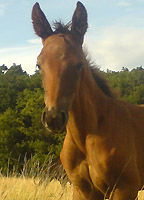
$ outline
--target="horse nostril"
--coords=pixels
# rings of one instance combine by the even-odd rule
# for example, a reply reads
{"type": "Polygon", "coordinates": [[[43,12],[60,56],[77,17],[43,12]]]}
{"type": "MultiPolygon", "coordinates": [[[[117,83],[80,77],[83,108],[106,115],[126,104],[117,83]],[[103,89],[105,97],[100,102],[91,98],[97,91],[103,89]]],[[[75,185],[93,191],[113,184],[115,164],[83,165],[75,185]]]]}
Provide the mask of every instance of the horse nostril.
{"type": "Polygon", "coordinates": [[[42,117],[41,117],[43,125],[47,128],[52,131],[63,130],[66,125],[68,117],[67,118],[67,114],[66,112],[62,110],[63,111],[59,111],[59,112],[54,109],[53,108],[49,110],[46,107],[42,114],[42,117]]]}

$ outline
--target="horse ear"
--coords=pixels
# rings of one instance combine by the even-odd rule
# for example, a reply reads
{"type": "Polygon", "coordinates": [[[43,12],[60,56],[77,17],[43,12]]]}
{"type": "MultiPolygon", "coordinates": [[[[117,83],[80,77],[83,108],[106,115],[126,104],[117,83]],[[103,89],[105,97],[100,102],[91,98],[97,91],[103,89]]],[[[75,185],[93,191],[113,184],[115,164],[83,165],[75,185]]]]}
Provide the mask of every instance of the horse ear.
{"type": "Polygon", "coordinates": [[[53,33],[52,29],[43,12],[40,8],[39,4],[37,3],[35,3],[34,7],[33,5],[32,14],[32,21],[35,32],[38,36],[42,38],[42,40],[44,40],[53,33]]]}
{"type": "Polygon", "coordinates": [[[81,43],[82,45],[83,41],[84,35],[86,32],[88,27],[87,18],[87,12],[85,8],[82,3],[78,1],[77,4],[77,6],[72,18],[72,26],[71,31],[77,36],[81,43]]]}

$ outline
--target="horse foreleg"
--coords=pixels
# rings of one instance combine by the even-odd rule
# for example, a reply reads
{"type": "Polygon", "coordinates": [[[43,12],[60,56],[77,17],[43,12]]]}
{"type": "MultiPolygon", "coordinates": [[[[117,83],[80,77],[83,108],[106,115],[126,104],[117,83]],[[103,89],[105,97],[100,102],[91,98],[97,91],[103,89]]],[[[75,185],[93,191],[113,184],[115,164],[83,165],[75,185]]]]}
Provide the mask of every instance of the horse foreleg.
{"type": "Polygon", "coordinates": [[[79,188],[75,187],[74,186],[73,193],[73,200],[103,200],[104,199],[104,195],[100,193],[100,192],[95,190],[95,189],[90,191],[89,195],[84,197],[84,196],[81,192],[79,188]]]}
{"type": "Polygon", "coordinates": [[[130,183],[123,183],[118,185],[114,190],[115,191],[111,193],[109,200],[135,200],[137,196],[138,190],[139,189],[136,181],[134,184],[130,183]]]}
{"type": "Polygon", "coordinates": [[[109,200],[135,200],[137,196],[138,192],[138,191],[140,188],[140,177],[137,169],[134,162],[133,161],[127,170],[122,174],[122,175],[117,183],[114,187],[112,192],[111,193],[109,200]]]}
{"type": "Polygon", "coordinates": [[[112,197],[113,198],[108,199],[111,200],[135,200],[137,196],[137,192],[135,192],[123,189],[117,188],[114,193],[112,197]]]}
{"type": "Polygon", "coordinates": [[[73,189],[73,200],[84,200],[86,199],[82,197],[80,192],[79,191],[75,186],[73,189]]]}

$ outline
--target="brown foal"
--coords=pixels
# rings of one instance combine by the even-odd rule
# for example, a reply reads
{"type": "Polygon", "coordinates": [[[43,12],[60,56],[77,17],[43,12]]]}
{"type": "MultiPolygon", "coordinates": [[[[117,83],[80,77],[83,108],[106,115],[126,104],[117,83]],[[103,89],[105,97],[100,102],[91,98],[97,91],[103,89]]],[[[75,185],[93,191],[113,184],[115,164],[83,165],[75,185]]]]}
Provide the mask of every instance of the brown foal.
{"type": "Polygon", "coordinates": [[[32,16],[33,26],[36,33],[42,40],[43,46],[42,50],[37,59],[37,64],[40,68],[41,75],[45,94],[44,99],[46,106],[42,116],[43,125],[53,132],[63,131],[66,127],[67,131],[60,157],[66,172],[74,187],[73,200],[102,200],[106,198],[113,200],[135,200],[138,191],[144,183],[144,108],[139,106],[129,104],[115,97],[104,79],[100,75],[97,70],[92,68],[87,60],[82,48],[84,37],[88,27],[87,18],[87,12],[82,3],[78,2],[76,9],[73,15],[71,24],[64,25],[60,23],[55,23],[55,30],[52,29],[44,14],[40,8],[38,3],[35,4],[32,11],[32,16]]]}

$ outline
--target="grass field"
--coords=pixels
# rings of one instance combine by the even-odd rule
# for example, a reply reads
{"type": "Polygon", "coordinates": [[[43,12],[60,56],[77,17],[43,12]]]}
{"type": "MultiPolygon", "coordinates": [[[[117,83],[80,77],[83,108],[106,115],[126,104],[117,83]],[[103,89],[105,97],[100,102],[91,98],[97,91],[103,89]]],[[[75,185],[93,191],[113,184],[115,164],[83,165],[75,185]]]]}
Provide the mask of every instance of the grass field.
{"type": "MultiPolygon", "coordinates": [[[[29,162],[25,163],[20,175],[18,171],[13,171],[13,173],[10,173],[9,168],[8,166],[7,175],[4,176],[0,170],[0,200],[72,200],[73,194],[73,186],[68,181],[67,176],[65,176],[65,172],[63,170],[62,166],[58,165],[57,167],[57,165],[53,168],[51,161],[50,161],[47,166],[46,162],[40,169],[38,162],[29,165],[29,162]],[[58,179],[54,178],[57,177],[58,179]]],[[[138,194],[138,198],[135,199],[137,200],[144,200],[144,192],[139,192],[138,194]]]]}
{"type": "Polygon", "coordinates": [[[48,183],[44,182],[41,184],[39,184],[39,180],[35,180],[31,178],[19,178],[13,177],[9,178],[5,177],[0,177],[0,200],[72,200],[72,187],[69,182],[64,186],[61,185],[59,181],[55,180],[53,180],[49,182],[48,183]]]}
{"type": "MultiPolygon", "coordinates": [[[[9,177],[9,178],[1,176],[0,179],[0,200],[72,200],[72,191],[73,187],[72,186],[69,182],[64,185],[64,186],[60,184],[60,182],[56,180],[54,180],[47,182],[45,181],[41,184],[39,184],[39,179],[27,178],[18,177],[20,178],[13,177],[9,177]]],[[[136,200],[144,200],[144,192],[139,192],[139,198],[136,200]]]]}

